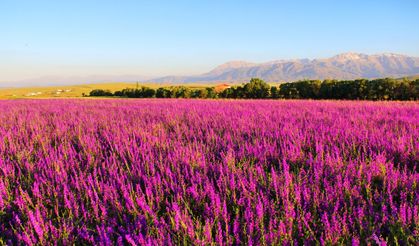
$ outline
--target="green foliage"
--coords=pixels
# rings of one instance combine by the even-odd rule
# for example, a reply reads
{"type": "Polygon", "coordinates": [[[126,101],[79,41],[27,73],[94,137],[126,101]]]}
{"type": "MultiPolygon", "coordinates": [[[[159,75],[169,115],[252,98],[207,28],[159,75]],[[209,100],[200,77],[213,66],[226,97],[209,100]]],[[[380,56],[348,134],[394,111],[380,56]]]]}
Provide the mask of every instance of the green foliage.
{"type": "Polygon", "coordinates": [[[170,87],[171,93],[171,97],[174,98],[190,98],[191,96],[191,91],[188,87],[182,86],[173,86],[175,87],[170,87]]]}
{"type": "Polygon", "coordinates": [[[207,98],[217,98],[218,96],[218,95],[214,88],[212,87],[208,87],[206,88],[207,92],[207,98]]]}
{"type": "Polygon", "coordinates": [[[252,78],[249,83],[246,83],[243,88],[244,92],[244,96],[247,98],[268,98],[269,96],[270,90],[270,86],[264,81],[260,79],[256,78],[252,78]]]}
{"type": "Polygon", "coordinates": [[[217,98],[218,95],[217,94],[215,91],[215,89],[211,87],[207,87],[207,88],[198,89],[194,90],[191,91],[191,97],[194,98],[217,98]]]}
{"type": "Polygon", "coordinates": [[[234,86],[226,89],[220,93],[220,97],[225,98],[249,98],[256,99],[269,98],[272,91],[273,90],[276,96],[278,96],[277,91],[277,89],[273,89],[264,81],[260,79],[256,78],[252,78],[249,83],[247,83],[242,86],[234,86]]]}
{"type": "Polygon", "coordinates": [[[123,91],[116,91],[114,94],[115,96],[133,98],[147,98],[154,97],[156,93],[156,91],[155,90],[148,87],[145,87],[143,86],[136,89],[127,88],[122,90],[123,91]]]}
{"type": "Polygon", "coordinates": [[[161,88],[163,87],[159,88],[158,88],[156,92],[156,97],[159,98],[170,98],[171,96],[171,91],[169,89],[165,88],[161,88]]]}
{"type": "Polygon", "coordinates": [[[279,90],[278,87],[274,86],[273,85],[270,89],[270,92],[271,98],[277,99],[275,98],[280,98],[279,90]]]}
{"type": "Polygon", "coordinates": [[[325,80],[322,82],[317,80],[301,81],[281,84],[280,89],[280,94],[283,98],[320,99],[337,99],[360,100],[418,100],[418,81],[412,81],[404,80],[402,81],[389,78],[384,79],[366,80],[364,79],[344,81],[330,80],[325,80]]]}
{"type": "Polygon", "coordinates": [[[256,78],[252,78],[249,82],[239,86],[233,86],[225,89],[218,94],[213,87],[194,89],[184,86],[161,87],[156,90],[142,86],[135,89],[127,88],[121,91],[117,91],[113,94],[108,90],[97,89],[90,92],[90,96],[112,96],[134,98],[210,98],[265,99],[270,98],[275,99],[279,98],[290,99],[335,99],[358,100],[419,100],[419,79],[415,80],[397,80],[389,78],[370,80],[363,79],[338,81],[336,80],[306,80],[282,84],[278,87],[274,86],[270,86],[263,80],[256,78]]]}
{"type": "MultiPolygon", "coordinates": [[[[140,98],[154,98],[152,97],[161,98],[217,98],[218,96],[214,88],[210,87],[198,89],[192,89],[188,87],[184,86],[161,87],[156,90],[144,86],[138,87],[138,85],[136,89],[130,88],[123,89],[122,91],[117,91],[113,94],[109,94],[117,97],[140,98]]],[[[96,96],[96,94],[94,95],[91,94],[91,96],[96,96]]]]}
{"type": "Polygon", "coordinates": [[[96,90],[92,90],[89,95],[93,97],[109,96],[113,96],[112,92],[108,90],[98,89],[94,89],[96,90]]]}

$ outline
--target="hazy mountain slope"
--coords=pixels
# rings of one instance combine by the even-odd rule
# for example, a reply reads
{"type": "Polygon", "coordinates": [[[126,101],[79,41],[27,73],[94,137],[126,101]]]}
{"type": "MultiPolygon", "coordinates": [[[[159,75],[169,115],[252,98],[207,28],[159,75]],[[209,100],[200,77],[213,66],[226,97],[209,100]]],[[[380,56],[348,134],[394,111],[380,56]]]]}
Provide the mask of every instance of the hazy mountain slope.
{"type": "Polygon", "coordinates": [[[198,76],[169,76],[150,80],[154,82],[182,83],[199,82],[218,82],[222,81],[235,82],[247,81],[253,77],[258,77],[272,82],[287,81],[293,81],[303,79],[345,79],[368,78],[391,77],[399,77],[410,76],[419,74],[419,58],[387,53],[384,54],[370,55],[355,53],[344,53],[325,59],[315,59],[285,60],[273,61],[259,64],[240,61],[229,62],[221,65],[209,72],[198,76]]]}

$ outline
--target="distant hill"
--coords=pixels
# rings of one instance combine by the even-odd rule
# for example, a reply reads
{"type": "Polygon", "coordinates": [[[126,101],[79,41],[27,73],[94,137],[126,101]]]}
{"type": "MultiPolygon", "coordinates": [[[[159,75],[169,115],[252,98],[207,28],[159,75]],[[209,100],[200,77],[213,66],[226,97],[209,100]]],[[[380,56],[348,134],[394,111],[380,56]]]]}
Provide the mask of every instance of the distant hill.
{"type": "Polygon", "coordinates": [[[242,61],[234,61],[223,64],[204,74],[196,76],[168,76],[159,78],[151,79],[150,82],[168,83],[195,83],[199,82],[208,83],[231,82],[242,82],[247,81],[253,77],[258,77],[270,82],[294,81],[304,79],[353,79],[360,78],[405,77],[419,75],[419,57],[412,57],[403,55],[388,53],[370,55],[350,52],[341,54],[325,59],[307,59],[285,60],[272,61],[264,63],[253,63],[242,61]]]}

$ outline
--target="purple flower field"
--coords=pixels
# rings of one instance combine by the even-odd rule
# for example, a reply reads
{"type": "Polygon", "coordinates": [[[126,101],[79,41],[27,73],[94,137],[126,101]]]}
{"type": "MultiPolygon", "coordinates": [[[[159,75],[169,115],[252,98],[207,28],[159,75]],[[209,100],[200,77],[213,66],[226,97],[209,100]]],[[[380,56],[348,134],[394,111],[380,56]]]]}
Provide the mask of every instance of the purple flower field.
{"type": "Polygon", "coordinates": [[[0,100],[0,244],[27,244],[176,245],[181,244],[216,245],[363,244],[416,244],[419,236],[419,102],[290,101],[250,100],[246,101],[210,100],[117,100],[0,100]]]}

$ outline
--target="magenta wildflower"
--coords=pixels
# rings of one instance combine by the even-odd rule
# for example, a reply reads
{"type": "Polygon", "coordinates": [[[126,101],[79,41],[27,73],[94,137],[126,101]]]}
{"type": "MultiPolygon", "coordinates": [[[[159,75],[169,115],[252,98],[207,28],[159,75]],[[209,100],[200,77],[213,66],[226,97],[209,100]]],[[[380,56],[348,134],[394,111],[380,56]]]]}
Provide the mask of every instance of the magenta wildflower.
{"type": "Polygon", "coordinates": [[[223,100],[28,100],[0,101],[0,241],[9,244],[46,244],[50,242],[66,245],[133,245],[224,244],[228,245],[351,244],[410,245],[418,232],[417,226],[419,193],[418,188],[419,104],[414,102],[317,101],[223,100]]]}

